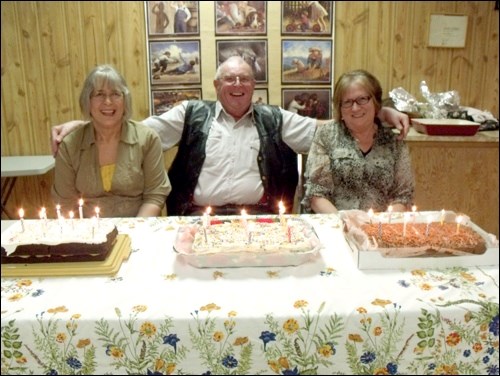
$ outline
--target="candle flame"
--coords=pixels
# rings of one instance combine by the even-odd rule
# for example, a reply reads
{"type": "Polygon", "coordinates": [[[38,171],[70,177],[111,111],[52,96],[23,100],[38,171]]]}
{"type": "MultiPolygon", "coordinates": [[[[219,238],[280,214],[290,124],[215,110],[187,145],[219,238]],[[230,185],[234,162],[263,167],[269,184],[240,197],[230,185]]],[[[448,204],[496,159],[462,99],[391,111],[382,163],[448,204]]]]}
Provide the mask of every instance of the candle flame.
{"type": "Polygon", "coordinates": [[[72,220],[74,217],[74,212],[73,211],[69,211],[69,216],[72,220]]]}
{"type": "Polygon", "coordinates": [[[83,199],[79,199],[79,205],[80,207],[83,206],[84,202],[83,199]]]}
{"type": "Polygon", "coordinates": [[[21,208],[19,210],[19,217],[22,219],[24,216],[24,210],[25,209],[21,208]]]}

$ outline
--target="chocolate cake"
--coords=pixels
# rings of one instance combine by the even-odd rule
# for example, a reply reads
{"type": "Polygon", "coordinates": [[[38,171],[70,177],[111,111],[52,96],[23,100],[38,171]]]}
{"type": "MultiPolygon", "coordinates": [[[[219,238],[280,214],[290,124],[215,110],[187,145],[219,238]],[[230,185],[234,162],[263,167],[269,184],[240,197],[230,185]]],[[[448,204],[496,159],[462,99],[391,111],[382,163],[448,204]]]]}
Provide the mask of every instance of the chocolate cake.
{"type": "Polygon", "coordinates": [[[104,220],[95,221],[83,219],[72,222],[60,222],[56,220],[45,221],[41,220],[33,220],[18,222],[6,230],[2,235],[1,264],[38,263],[78,262],[87,261],[102,261],[106,259],[112,250],[117,238],[118,232],[116,227],[112,222],[104,220]]]}

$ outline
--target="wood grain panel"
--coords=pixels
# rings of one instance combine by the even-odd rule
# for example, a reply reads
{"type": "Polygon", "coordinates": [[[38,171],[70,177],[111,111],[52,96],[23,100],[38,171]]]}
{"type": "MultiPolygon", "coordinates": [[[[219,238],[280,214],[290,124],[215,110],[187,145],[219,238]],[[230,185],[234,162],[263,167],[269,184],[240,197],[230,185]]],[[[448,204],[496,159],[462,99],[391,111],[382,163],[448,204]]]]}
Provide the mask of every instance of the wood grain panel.
{"type": "Polygon", "coordinates": [[[411,155],[416,184],[415,203],[420,210],[439,210],[443,209],[466,213],[474,222],[487,231],[499,236],[498,195],[499,191],[498,174],[498,143],[416,142],[408,142],[411,155]]]}

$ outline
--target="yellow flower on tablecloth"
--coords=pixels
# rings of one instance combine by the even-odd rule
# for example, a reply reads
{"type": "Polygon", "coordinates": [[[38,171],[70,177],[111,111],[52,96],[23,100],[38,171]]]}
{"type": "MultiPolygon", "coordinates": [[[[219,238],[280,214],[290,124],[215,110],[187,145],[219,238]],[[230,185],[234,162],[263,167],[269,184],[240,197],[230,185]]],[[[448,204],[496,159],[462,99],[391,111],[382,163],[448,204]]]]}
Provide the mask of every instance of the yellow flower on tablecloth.
{"type": "Polygon", "coordinates": [[[373,331],[374,335],[376,336],[380,336],[382,333],[382,328],[379,326],[378,326],[374,328],[373,331]]]}
{"type": "Polygon", "coordinates": [[[20,300],[23,296],[22,294],[18,293],[12,295],[8,298],[9,302],[10,300],[11,302],[20,300]]]}
{"type": "Polygon", "coordinates": [[[281,373],[281,369],[277,361],[273,360],[269,360],[268,363],[269,367],[276,373],[279,374],[281,373]]]}
{"type": "Polygon", "coordinates": [[[288,359],[285,357],[280,357],[278,360],[279,365],[283,368],[288,369],[290,368],[290,365],[288,359]]]}
{"type": "Polygon", "coordinates": [[[292,334],[299,330],[299,326],[297,320],[291,318],[291,319],[286,320],[284,324],[283,323],[283,328],[288,334],[292,334]]]}
{"type": "Polygon", "coordinates": [[[474,343],[474,345],[472,347],[473,349],[476,353],[481,351],[483,348],[482,344],[480,343],[474,343]]]}
{"type": "Polygon", "coordinates": [[[420,286],[421,289],[425,291],[433,290],[431,289],[434,288],[430,285],[426,283],[422,283],[420,286]]]}
{"type": "Polygon", "coordinates": [[[84,348],[89,345],[90,345],[91,342],[90,339],[86,338],[87,339],[80,339],[77,344],[76,347],[79,348],[84,348]]]}
{"type": "Polygon", "coordinates": [[[133,307],[132,306],[132,310],[136,312],[145,312],[147,310],[147,306],[143,305],[137,305],[133,307]]]}
{"type": "Polygon", "coordinates": [[[153,323],[149,322],[145,322],[141,325],[140,330],[141,335],[143,335],[149,338],[150,338],[156,334],[157,330],[156,326],[153,323]]]}
{"type": "Polygon", "coordinates": [[[425,271],[421,269],[416,269],[411,271],[411,274],[415,276],[425,276],[427,274],[426,271],[425,271]]]}
{"type": "Polygon", "coordinates": [[[20,364],[24,364],[27,363],[27,358],[23,356],[22,356],[18,358],[16,358],[16,363],[20,364]]]}
{"type": "Polygon", "coordinates": [[[224,338],[224,333],[223,333],[220,331],[215,331],[213,335],[213,338],[215,342],[221,342],[224,338]]]}
{"type": "Polygon", "coordinates": [[[446,336],[446,343],[450,346],[454,346],[458,345],[461,341],[461,337],[459,333],[455,332],[453,332],[446,336]]]}
{"type": "Polygon", "coordinates": [[[249,341],[248,337],[237,337],[234,342],[234,346],[241,346],[249,342],[249,341]]]}
{"type": "Polygon", "coordinates": [[[20,280],[15,284],[19,287],[26,286],[30,286],[32,283],[32,281],[28,279],[23,279],[21,280],[20,280]]]}
{"type": "Polygon", "coordinates": [[[55,338],[55,341],[59,343],[64,343],[67,337],[65,333],[58,333],[55,338]]]}
{"type": "Polygon", "coordinates": [[[117,347],[114,346],[110,348],[110,353],[112,357],[117,358],[123,358],[124,354],[123,350],[117,347]]]}
{"type": "Polygon", "coordinates": [[[169,363],[166,368],[166,373],[167,375],[171,375],[174,371],[176,367],[176,364],[172,363],[169,363]]]}
{"type": "Polygon", "coordinates": [[[229,331],[230,331],[234,328],[236,324],[234,320],[225,320],[224,323],[224,327],[229,331]]]}
{"type": "Polygon", "coordinates": [[[228,317],[233,317],[237,316],[237,312],[235,311],[231,311],[229,312],[228,313],[228,317]]]}
{"type": "Polygon", "coordinates": [[[476,277],[473,275],[464,271],[460,273],[461,277],[470,282],[474,282],[476,281],[476,277]]]}
{"type": "Polygon", "coordinates": [[[388,368],[382,367],[384,368],[378,368],[374,370],[373,375],[388,375],[390,374],[387,369],[388,368]]]}
{"type": "Polygon", "coordinates": [[[329,357],[333,355],[333,350],[331,346],[327,344],[326,344],[318,348],[318,353],[324,357],[329,357]]]}
{"type": "Polygon", "coordinates": [[[214,310],[220,310],[220,307],[218,306],[214,303],[210,303],[206,305],[201,307],[200,310],[202,311],[206,311],[210,312],[214,310]]]}
{"type": "Polygon", "coordinates": [[[307,307],[308,303],[307,301],[303,300],[299,300],[294,303],[294,308],[298,308],[296,309],[307,307]]]}
{"type": "Polygon", "coordinates": [[[385,306],[392,303],[392,301],[388,300],[387,300],[376,298],[375,300],[370,303],[373,305],[377,305],[382,307],[386,307],[385,306]]]}
{"type": "Polygon", "coordinates": [[[66,312],[69,310],[64,306],[59,306],[55,308],[50,308],[46,311],[49,313],[59,313],[66,312]]]}
{"type": "Polygon", "coordinates": [[[358,313],[362,314],[366,314],[367,312],[367,310],[363,307],[358,307],[357,309],[358,313]]]}
{"type": "Polygon", "coordinates": [[[81,316],[81,314],[73,314],[71,317],[71,319],[75,319],[75,320],[80,318],[81,316]]]}
{"type": "Polygon", "coordinates": [[[348,337],[348,339],[354,342],[363,342],[363,341],[362,337],[358,334],[349,334],[348,337]]]}

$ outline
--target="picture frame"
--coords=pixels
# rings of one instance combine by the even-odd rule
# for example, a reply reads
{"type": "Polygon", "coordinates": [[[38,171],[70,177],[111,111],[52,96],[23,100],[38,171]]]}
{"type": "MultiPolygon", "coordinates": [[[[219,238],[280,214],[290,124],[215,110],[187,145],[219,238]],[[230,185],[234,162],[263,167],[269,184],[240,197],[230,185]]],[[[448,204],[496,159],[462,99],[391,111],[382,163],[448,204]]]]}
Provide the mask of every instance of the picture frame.
{"type": "Polygon", "coordinates": [[[200,36],[199,17],[199,1],[146,1],[147,26],[148,34],[153,37],[173,37],[196,36],[200,36]]]}
{"type": "Polygon", "coordinates": [[[268,79],[267,74],[267,40],[216,40],[216,64],[217,66],[231,56],[239,55],[252,67],[255,79],[257,83],[267,83],[268,79]]]}
{"type": "Polygon", "coordinates": [[[267,35],[267,1],[215,1],[215,35],[219,36],[224,35],[228,36],[243,35],[267,35]]]}
{"type": "Polygon", "coordinates": [[[282,84],[331,84],[332,79],[333,59],[333,44],[332,40],[319,40],[282,40],[282,84]]]}
{"type": "Polygon", "coordinates": [[[307,35],[322,36],[332,36],[333,23],[334,17],[334,1],[282,1],[281,12],[281,34],[284,36],[288,35],[303,36],[307,35]]]}
{"type": "Polygon", "coordinates": [[[252,98],[252,103],[255,104],[268,104],[268,89],[266,88],[255,88],[254,91],[252,98]]]}
{"type": "Polygon", "coordinates": [[[286,89],[282,89],[282,108],[289,111],[297,113],[302,116],[306,116],[322,120],[327,120],[332,118],[332,92],[330,88],[305,89],[303,88],[288,88],[286,89]]]}
{"type": "Polygon", "coordinates": [[[151,91],[151,115],[156,115],[158,116],[167,111],[171,109],[172,107],[185,100],[202,99],[202,89],[200,88],[185,89],[177,88],[159,88],[151,91]]]}
{"type": "Polygon", "coordinates": [[[149,48],[150,72],[151,85],[168,85],[201,84],[200,44],[200,40],[178,41],[150,41],[149,48]]]}

